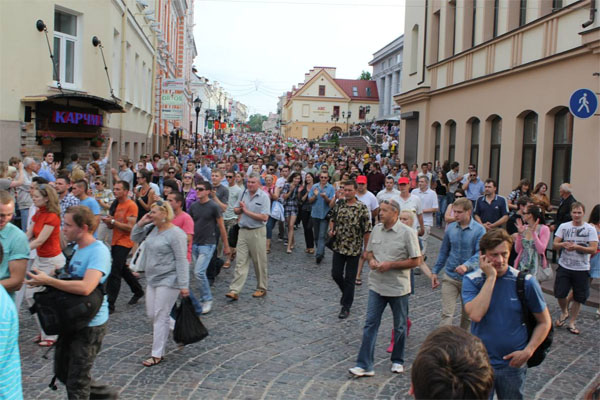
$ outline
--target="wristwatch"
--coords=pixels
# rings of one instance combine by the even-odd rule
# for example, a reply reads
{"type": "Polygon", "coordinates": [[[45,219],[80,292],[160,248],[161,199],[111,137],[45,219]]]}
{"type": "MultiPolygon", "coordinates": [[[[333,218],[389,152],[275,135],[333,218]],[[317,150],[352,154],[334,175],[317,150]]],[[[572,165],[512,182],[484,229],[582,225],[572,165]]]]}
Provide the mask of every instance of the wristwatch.
{"type": "Polygon", "coordinates": [[[114,225],[115,221],[115,219],[112,219],[111,222],[112,225],[114,225]]]}

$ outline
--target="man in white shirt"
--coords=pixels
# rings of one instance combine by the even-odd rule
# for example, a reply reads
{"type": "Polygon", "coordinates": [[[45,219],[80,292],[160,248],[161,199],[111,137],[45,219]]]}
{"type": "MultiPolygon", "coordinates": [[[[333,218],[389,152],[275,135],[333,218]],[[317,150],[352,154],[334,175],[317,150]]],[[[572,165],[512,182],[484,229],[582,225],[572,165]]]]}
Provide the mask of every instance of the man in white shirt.
{"type": "Polygon", "coordinates": [[[429,179],[424,175],[418,177],[418,188],[414,189],[411,194],[420,198],[422,207],[423,219],[423,228],[422,243],[423,247],[422,251],[424,255],[426,254],[428,237],[429,237],[431,227],[433,227],[434,215],[438,210],[438,205],[437,194],[429,188],[429,179]]]}
{"type": "Polygon", "coordinates": [[[431,182],[433,177],[433,173],[429,172],[428,164],[426,163],[422,163],[421,166],[421,172],[418,173],[418,178],[423,177],[421,176],[427,177],[428,181],[428,189],[429,187],[429,182],[431,182]]]}
{"type": "MultiPolygon", "coordinates": [[[[379,204],[376,197],[371,192],[367,190],[367,177],[363,175],[359,175],[356,180],[358,188],[356,196],[359,201],[366,205],[370,213],[372,222],[377,219],[379,212],[379,204]]],[[[362,283],[361,276],[363,264],[366,260],[364,251],[359,259],[358,267],[355,284],[360,286],[362,283]]]]}
{"type": "Polygon", "coordinates": [[[379,204],[380,204],[385,200],[393,200],[397,201],[400,194],[400,192],[394,188],[395,180],[392,175],[388,175],[385,180],[385,189],[379,192],[376,197],[379,204]]]}

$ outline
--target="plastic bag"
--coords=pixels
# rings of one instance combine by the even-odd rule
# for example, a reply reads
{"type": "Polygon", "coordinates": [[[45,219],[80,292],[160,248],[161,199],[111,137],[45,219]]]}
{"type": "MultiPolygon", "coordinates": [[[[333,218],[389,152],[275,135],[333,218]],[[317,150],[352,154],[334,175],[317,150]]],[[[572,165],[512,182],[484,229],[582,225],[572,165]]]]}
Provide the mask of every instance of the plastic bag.
{"type": "Polygon", "coordinates": [[[173,335],[174,340],[176,343],[185,345],[194,343],[202,340],[209,335],[206,328],[202,323],[200,319],[196,314],[194,307],[189,296],[183,298],[180,304],[175,311],[175,325],[173,335]]]}
{"type": "Polygon", "coordinates": [[[536,278],[540,283],[548,280],[552,279],[553,275],[553,271],[549,264],[545,269],[541,264],[536,272],[536,278]]]}

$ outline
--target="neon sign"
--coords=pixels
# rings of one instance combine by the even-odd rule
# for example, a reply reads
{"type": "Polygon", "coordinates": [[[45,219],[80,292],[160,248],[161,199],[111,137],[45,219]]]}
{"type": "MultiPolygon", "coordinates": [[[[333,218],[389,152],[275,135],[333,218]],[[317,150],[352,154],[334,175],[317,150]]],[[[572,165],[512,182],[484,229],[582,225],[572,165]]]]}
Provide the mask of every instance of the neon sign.
{"type": "Polygon", "coordinates": [[[95,114],[75,112],[61,111],[54,111],[53,113],[52,122],[59,124],[70,124],[79,125],[79,124],[91,126],[102,126],[103,117],[101,115],[95,114]]]}

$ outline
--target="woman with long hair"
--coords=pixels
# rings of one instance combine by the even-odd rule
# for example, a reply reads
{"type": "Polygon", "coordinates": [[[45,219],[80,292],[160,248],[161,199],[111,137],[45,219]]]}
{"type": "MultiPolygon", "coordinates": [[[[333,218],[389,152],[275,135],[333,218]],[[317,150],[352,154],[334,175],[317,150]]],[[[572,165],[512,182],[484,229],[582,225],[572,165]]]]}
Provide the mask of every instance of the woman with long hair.
{"type": "Polygon", "coordinates": [[[298,194],[300,206],[300,219],[303,225],[304,235],[306,246],[305,253],[314,254],[314,238],[311,214],[312,208],[312,203],[309,202],[308,197],[309,193],[310,193],[315,182],[315,176],[309,171],[305,176],[304,185],[301,186],[298,194]]]}
{"type": "MultiPolygon", "coordinates": [[[[446,224],[445,230],[446,228],[446,231],[450,223],[455,222],[456,220],[453,210],[453,203],[449,203],[451,204],[448,204],[444,215],[444,219],[446,224]]],[[[457,198],[462,198],[466,197],[465,192],[462,188],[457,188],[453,196],[455,200],[454,199],[455,202],[457,198]]]]}
{"type": "Polygon", "coordinates": [[[548,188],[547,184],[543,182],[538,182],[535,187],[531,194],[531,198],[535,205],[536,205],[546,212],[550,211],[552,207],[549,199],[547,193],[548,188]]]}
{"type": "Polygon", "coordinates": [[[185,233],[178,227],[172,224],[174,213],[169,202],[160,200],[152,204],[150,211],[137,222],[131,233],[132,240],[138,243],[145,240],[145,247],[140,261],[145,267],[145,274],[147,282],[146,293],[146,308],[148,317],[153,321],[153,341],[151,357],[143,361],[143,365],[147,367],[154,366],[162,362],[169,335],[171,310],[175,304],[179,295],[185,297],[189,296],[189,263],[187,257],[187,238],[185,233]]]}
{"type": "Polygon", "coordinates": [[[281,196],[283,201],[285,221],[288,229],[288,234],[287,253],[291,254],[295,244],[294,237],[294,225],[299,212],[298,201],[298,193],[302,177],[300,173],[294,172],[288,178],[287,183],[285,183],[281,192],[281,196]]]}
{"type": "Polygon", "coordinates": [[[155,198],[154,194],[154,190],[149,185],[152,179],[152,173],[143,167],[142,169],[138,170],[136,175],[137,177],[137,185],[134,192],[136,204],[138,207],[138,214],[137,221],[141,220],[142,217],[148,213],[151,208],[153,202],[155,198]]]}
{"type": "MultiPolygon", "coordinates": [[[[407,176],[410,180],[410,189],[412,190],[416,188],[417,187],[419,170],[418,172],[418,164],[415,163],[411,165],[411,169],[407,176]]],[[[401,176],[405,176],[402,173],[402,169],[401,172],[401,176]]]]}
{"type": "Polygon", "coordinates": [[[518,208],[517,202],[518,198],[522,196],[526,196],[531,197],[531,185],[530,181],[526,179],[522,179],[519,183],[517,187],[510,193],[507,199],[508,201],[508,206],[510,210],[517,210],[518,208]]]}
{"type": "MultiPolygon", "coordinates": [[[[60,230],[61,223],[60,216],[61,211],[57,192],[53,187],[47,184],[40,184],[33,190],[31,195],[33,203],[37,208],[37,211],[33,217],[26,234],[30,242],[29,246],[31,250],[36,250],[36,255],[32,267],[44,272],[49,275],[53,274],[55,270],[64,267],[66,261],[61,249],[60,230]]],[[[51,347],[57,339],[57,335],[47,335],[40,326],[40,333],[35,340],[41,347],[51,347]]],[[[33,294],[43,289],[38,287],[28,287],[26,290],[26,298],[29,304],[33,305],[33,294]]]]}
{"type": "Polygon", "coordinates": [[[87,165],[87,174],[86,179],[89,184],[90,189],[93,191],[95,188],[95,184],[97,177],[102,176],[102,174],[99,166],[97,162],[92,162],[87,165]]]}
{"type": "Polygon", "coordinates": [[[550,239],[550,231],[548,226],[544,224],[544,218],[542,210],[537,205],[530,205],[523,214],[521,219],[516,220],[517,233],[513,234],[515,241],[515,248],[517,255],[514,264],[517,269],[535,276],[540,267],[544,268],[548,267],[545,254],[548,243],[550,239]]]}
{"type": "Polygon", "coordinates": [[[183,207],[183,211],[187,212],[192,204],[197,200],[197,193],[195,189],[194,173],[186,170],[183,174],[182,190],[181,191],[183,195],[184,201],[182,205],[183,207]]]}
{"type": "MultiPolygon", "coordinates": [[[[265,175],[265,184],[261,189],[266,192],[269,197],[271,205],[275,201],[279,201],[280,189],[275,186],[276,180],[274,175],[265,175]]],[[[271,249],[271,245],[272,233],[273,228],[277,222],[277,220],[270,216],[269,217],[266,226],[267,233],[266,248],[267,253],[270,253],[271,249]]],[[[241,172],[236,174],[236,181],[238,176],[242,177],[241,172]]]]}

